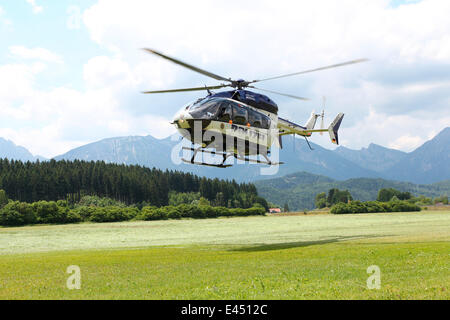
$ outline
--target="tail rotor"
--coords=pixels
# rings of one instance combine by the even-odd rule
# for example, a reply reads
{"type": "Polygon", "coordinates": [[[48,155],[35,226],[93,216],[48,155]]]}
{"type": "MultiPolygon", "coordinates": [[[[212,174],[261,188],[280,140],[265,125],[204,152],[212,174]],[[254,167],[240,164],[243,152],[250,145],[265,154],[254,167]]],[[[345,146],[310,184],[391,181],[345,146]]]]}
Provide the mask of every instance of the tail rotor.
{"type": "MultiPolygon", "coordinates": [[[[324,112],[326,100],[326,98],[327,97],[323,96],[323,103],[322,110],[323,108],[321,115],[320,113],[321,120],[321,124],[320,129],[324,129],[324,114],[325,114],[324,112]]],[[[320,135],[323,136],[323,132],[320,132],[320,135]]]]}

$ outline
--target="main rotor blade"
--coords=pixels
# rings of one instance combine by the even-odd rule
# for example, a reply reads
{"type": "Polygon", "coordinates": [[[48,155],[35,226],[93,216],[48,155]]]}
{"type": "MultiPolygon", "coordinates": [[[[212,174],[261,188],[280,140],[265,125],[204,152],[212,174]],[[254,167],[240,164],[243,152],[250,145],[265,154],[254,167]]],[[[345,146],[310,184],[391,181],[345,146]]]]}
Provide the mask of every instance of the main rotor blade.
{"type": "Polygon", "coordinates": [[[284,96],[292,98],[299,100],[306,101],[310,100],[310,99],[293,95],[289,94],[282,93],[265,89],[258,88],[253,86],[249,86],[249,88],[257,89],[258,90],[267,92],[284,96]]]}
{"type": "Polygon", "coordinates": [[[220,85],[216,86],[211,86],[197,87],[191,88],[175,89],[165,90],[149,91],[141,92],[145,94],[165,93],[182,92],[193,91],[197,91],[217,89],[223,88],[229,86],[227,85],[220,85]]]}
{"type": "Polygon", "coordinates": [[[217,80],[230,81],[231,83],[231,80],[215,74],[201,69],[181,61],[171,57],[165,55],[157,51],[151,49],[145,48],[143,50],[161,57],[170,61],[174,63],[182,66],[189,69],[207,76],[213,78],[217,80]]]}
{"type": "Polygon", "coordinates": [[[364,62],[369,60],[367,59],[356,59],[358,60],[354,60],[337,64],[332,65],[303,71],[284,75],[269,78],[258,80],[251,81],[250,83],[254,83],[264,81],[273,80],[281,78],[293,76],[318,71],[335,68],[338,67],[349,65],[364,62]]]}

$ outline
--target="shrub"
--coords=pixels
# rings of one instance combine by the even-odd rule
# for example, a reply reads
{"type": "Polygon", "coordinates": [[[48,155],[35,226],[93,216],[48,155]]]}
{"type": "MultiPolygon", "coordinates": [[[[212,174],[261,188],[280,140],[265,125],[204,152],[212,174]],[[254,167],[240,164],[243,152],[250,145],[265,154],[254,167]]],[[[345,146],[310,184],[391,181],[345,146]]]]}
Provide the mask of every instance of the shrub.
{"type": "Polygon", "coordinates": [[[94,207],[95,209],[91,215],[89,220],[95,222],[117,222],[130,220],[138,215],[138,210],[135,208],[127,208],[112,206],[106,207],[94,207]]]}
{"type": "Polygon", "coordinates": [[[206,218],[205,217],[204,212],[201,208],[200,206],[195,205],[191,205],[190,212],[191,216],[189,217],[196,219],[206,218]]]}
{"type": "Polygon", "coordinates": [[[71,210],[67,213],[66,222],[69,223],[75,223],[82,222],[83,220],[79,213],[75,210],[71,210]]]}
{"type": "Polygon", "coordinates": [[[330,212],[334,214],[344,214],[351,213],[351,209],[350,208],[347,204],[341,203],[337,203],[337,204],[332,206],[330,212]]]}
{"type": "Polygon", "coordinates": [[[169,206],[165,208],[165,211],[168,219],[180,219],[181,217],[181,212],[177,207],[173,206],[169,206]]]}
{"type": "Polygon", "coordinates": [[[182,205],[178,205],[177,207],[181,215],[181,218],[186,218],[199,217],[203,214],[202,213],[199,207],[195,205],[187,204],[180,204],[182,205]]]}
{"type": "Polygon", "coordinates": [[[365,204],[360,201],[353,201],[349,203],[346,205],[350,207],[350,212],[353,213],[367,213],[367,209],[366,204],[365,204]]]}
{"type": "Polygon", "coordinates": [[[148,221],[153,220],[161,220],[168,219],[168,217],[167,213],[164,208],[157,208],[152,206],[149,206],[142,208],[141,212],[136,218],[136,219],[148,221]]]}
{"type": "Polygon", "coordinates": [[[136,218],[140,213],[140,210],[136,207],[127,207],[123,209],[126,211],[127,219],[127,220],[131,220],[136,218]]]}
{"type": "Polygon", "coordinates": [[[19,226],[27,224],[33,224],[37,220],[32,208],[29,204],[17,201],[11,201],[3,207],[0,211],[0,225],[5,226],[19,226]]]}
{"type": "Polygon", "coordinates": [[[397,212],[404,212],[421,211],[421,209],[418,205],[409,203],[405,201],[398,201],[392,204],[392,211],[397,212]]]}
{"type": "Polygon", "coordinates": [[[230,216],[230,210],[228,208],[224,207],[214,207],[215,212],[216,210],[216,215],[217,217],[221,217],[221,216],[223,217],[230,216]]]}
{"type": "Polygon", "coordinates": [[[95,212],[96,208],[97,207],[91,206],[79,206],[74,209],[73,212],[77,214],[81,217],[82,221],[89,221],[91,216],[95,212]]]}
{"type": "Polygon", "coordinates": [[[386,212],[385,208],[377,201],[369,201],[365,203],[367,210],[368,213],[377,213],[386,212]]]}
{"type": "Polygon", "coordinates": [[[257,206],[250,208],[246,209],[248,213],[248,215],[265,215],[266,213],[266,212],[265,208],[255,207],[257,206]]]}
{"type": "Polygon", "coordinates": [[[107,213],[105,209],[100,207],[94,207],[94,209],[91,213],[90,218],[89,216],[89,221],[96,222],[109,222],[107,213]]]}
{"type": "Polygon", "coordinates": [[[202,213],[202,216],[200,217],[209,218],[214,218],[218,217],[218,212],[214,207],[207,205],[206,205],[199,206],[199,207],[202,213]]]}
{"type": "Polygon", "coordinates": [[[37,223],[47,224],[58,223],[66,223],[68,210],[67,208],[59,207],[56,202],[52,201],[46,202],[48,201],[40,201],[32,204],[33,210],[37,218],[37,223]]]}

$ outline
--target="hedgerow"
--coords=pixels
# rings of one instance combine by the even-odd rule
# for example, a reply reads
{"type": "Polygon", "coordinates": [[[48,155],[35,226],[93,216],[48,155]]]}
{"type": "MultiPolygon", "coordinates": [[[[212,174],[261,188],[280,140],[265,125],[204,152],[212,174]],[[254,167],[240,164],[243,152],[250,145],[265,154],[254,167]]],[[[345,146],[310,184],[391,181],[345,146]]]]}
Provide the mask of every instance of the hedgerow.
{"type": "Polygon", "coordinates": [[[71,206],[65,201],[41,201],[30,204],[23,202],[15,201],[11,201],[2,208],[0,208],[0,226],[17,226],[37,224],[61,224],[85,222],[114,222],[134,220],[142,220],[146,221],[188,218],[198,219],[237,216],[264,215],[266,210],[260,206],[246,209],[236,208],[231,209],[224,207],[214,207],[210,205],[193,205],[183,204],[176,206],[165,206],[161,207],[151,206],[145,206],[140,210],[136,207],[131,206],[127,207],[122,205],[116,206],[89,206],[85,205],[71,206]]]}
{"type": "Polygon", "coordinates": [[[421,208],[417,205],[404,200],[394,200],[389,202],[369,201],[365,202],[357,201],[352,201],[348,203],[337,203],[336,205],[332,206],[330,212],[334,214],[364,213],[371,213],[394,212],[406,212],[421,211],[421,208]]]}

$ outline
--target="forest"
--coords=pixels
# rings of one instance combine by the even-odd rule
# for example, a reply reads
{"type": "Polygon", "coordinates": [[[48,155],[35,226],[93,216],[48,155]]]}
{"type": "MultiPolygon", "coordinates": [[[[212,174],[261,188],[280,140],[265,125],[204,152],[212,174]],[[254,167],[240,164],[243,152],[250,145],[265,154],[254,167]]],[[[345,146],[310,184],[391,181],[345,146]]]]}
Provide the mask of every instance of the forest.
{"type": "Polygon", "coordinates": [[[22,202],[31,203],[43,200],[48,201],[66,200],[70,203],[77,203],[85,196],[96,196],[102,198],[110,198],[124,203],[128,205],[135,204],[150,205],[160,207],[169,205],[169,197],[178,194],[190,194],[195,193],[209,201],[211,205],[232,208],[249,208],[258,203],[266,209],[268,205],[264,198],[258,196],[257,189],[253,184],[200,177],[189,173],[174,171],[163,171],[155,168],[151,169],[136,165],[108,164],[102,161],[93,162],[79,161],[64,161],[26,162],[4,159],[0,159],[0,189],[4,189],[10,199],[22,202]]]}

